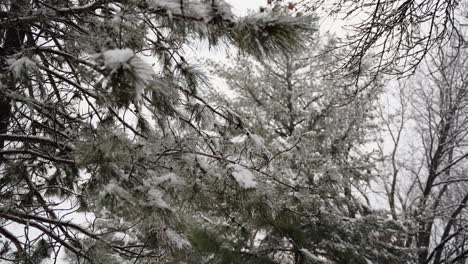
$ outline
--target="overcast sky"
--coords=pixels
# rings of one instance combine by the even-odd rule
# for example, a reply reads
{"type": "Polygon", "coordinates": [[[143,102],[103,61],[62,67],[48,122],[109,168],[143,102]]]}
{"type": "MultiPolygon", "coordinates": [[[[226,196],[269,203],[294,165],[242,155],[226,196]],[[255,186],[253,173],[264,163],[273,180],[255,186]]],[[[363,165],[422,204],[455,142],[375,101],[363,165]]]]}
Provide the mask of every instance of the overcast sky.
{"type": "Polygon", "coordinates": [[[266,4],[266,0],[227,0],[232,6],[236,14],[245,14],[245,13],[248,9],[257,11],[259,7],[266,4]]]}

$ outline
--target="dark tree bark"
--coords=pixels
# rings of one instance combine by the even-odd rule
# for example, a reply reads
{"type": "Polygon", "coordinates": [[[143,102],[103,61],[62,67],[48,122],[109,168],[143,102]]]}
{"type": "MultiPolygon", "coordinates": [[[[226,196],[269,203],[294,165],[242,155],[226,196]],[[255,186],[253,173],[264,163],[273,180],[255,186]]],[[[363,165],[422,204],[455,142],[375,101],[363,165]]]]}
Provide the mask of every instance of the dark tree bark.
{"type": "MultiPolygon", "coordinates": [[[[16,53],[22,49],[27,28],[21,24],[16,27],[11,27],[7,28],[1,40],[0,57],[0,71],[5,71],[7,65],[6,64],[7,57],[16,53]]],[[[8,127],[11,115],[11,99],[4,93],[6,91],[15,89],[13,81],[8,76],[4,76],[4,87],[0,91],[0,134],[4,134],[8,131],[8,127]]],[[[30,5],[29,0],[19,0],[17,1],[12,1],[10,8],[9,13],[19,15],[24,13],[26,7],[30,5]]],[[[0,137],[0,150],[4,148],[5,144],[5,140],[0,137]]],[[[4,156],[0,156],[0,164],[2,161],[4,156]]],[[[5,72],[0,72],[0,74],[5,74],[5,72]]]]}

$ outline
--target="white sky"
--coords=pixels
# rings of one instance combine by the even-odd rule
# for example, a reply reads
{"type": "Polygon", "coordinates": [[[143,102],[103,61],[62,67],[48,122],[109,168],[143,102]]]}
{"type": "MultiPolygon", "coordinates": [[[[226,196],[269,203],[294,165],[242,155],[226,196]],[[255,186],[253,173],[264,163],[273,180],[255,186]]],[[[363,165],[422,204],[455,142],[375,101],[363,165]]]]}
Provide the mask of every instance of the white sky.
{"type": "Polygon", "coordinates": [[[229,2],[233,8],[234,13],[239,14],[237,15],[244,14],[245,14],[248,9],[252,10],[257,11],[259,7],[263,5],[263,6],[266,5],[266,0],[227,0],[228,4],[229,2]]]}

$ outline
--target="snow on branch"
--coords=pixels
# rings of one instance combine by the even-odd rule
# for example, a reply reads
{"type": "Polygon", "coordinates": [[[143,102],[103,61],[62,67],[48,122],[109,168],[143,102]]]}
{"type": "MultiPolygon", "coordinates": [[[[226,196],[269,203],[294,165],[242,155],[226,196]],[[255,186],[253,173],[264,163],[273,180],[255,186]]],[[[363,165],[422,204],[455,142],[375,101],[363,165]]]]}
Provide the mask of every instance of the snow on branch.
{"type": "Polygon", "coordinates": [[[282,16],[266,13],[257,13],[245,17],[239,20],[233,28],[230,35],[232,42],[242,51],[257,56],[267,56],[275,54],[279,52],[294,52],[303,47],[303,46],[315,31],[313,25],[315,18],[311,16],[299,16],[295,17],[287,16],[282,16]]]}
{"type": "Polygon", "coordinates": [[[234,17],[230,5],[223,0],[216,0],[208,2],[197,1],[189,0],[182,1],[178,0],[149,0],[148,2],[149,8],[155,11],[165,11],[168,16],[179,17],[185,19],[192,19],[205,22],[207,23],[211,22],[214,18],[218,17],[225,21],[233,21],[234,17]]]}

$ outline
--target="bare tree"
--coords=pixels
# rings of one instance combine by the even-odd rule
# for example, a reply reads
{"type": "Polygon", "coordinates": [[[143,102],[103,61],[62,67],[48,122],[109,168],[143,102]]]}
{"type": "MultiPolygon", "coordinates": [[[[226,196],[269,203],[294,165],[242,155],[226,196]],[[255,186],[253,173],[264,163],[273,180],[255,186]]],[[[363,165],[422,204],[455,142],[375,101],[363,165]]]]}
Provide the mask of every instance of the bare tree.
{"type": "Polygon", "coordinates": [[[401,199],[398,183],[400,180],[402,168],[401,153],[406,152],[404,150],[405,129],[409,119],[408,106],[408,99],[404,89],[401,88],[397,90],[395,97],[389,95],[382,97],[387,100],[378,106],[377,110],[380,121],[384,126],[383,130],[378,132],[384,132],[384,135],[379,136],[383,138],[387,138],[391,141],[388,143],[384,140],[376,143],[385,165],[381,170],[381,175],[385,191],[388,198],[389,208],[393,219],[398,220],[401,211],[405,211],[406,202],[401,199]],[[390,151],[387,150],[388,144],[390,147],[390,151]],[[398,102],[398,106],[395,106],[395,102],[398,102]],[[398,204],[402,208],[397,208],[398,204]]]}
{"type": "MultiPolygon", "coordinates": [[[[454,263],[462,259],[466,259],[466,241],[462,238],[466,236],[467,214],[465,208],[468,200],[466,168],[464,164],[468,157],[467,140],[468,121],[467,117],[468,107],[468,91],[467,58],[463,56],[458,56],[458,52],[448,48],[448,52],[440,51],[433,56],[425,74],[418,76],[406,83],[408,91],[413,94],[403,99],[410,103],[409,111],[411,115],[407,120],[406,128],[402,127],[401,119],[396,122],[397,129],[388,128],[392,136],[393,148],[389,161],[392,167],[391,184],[388,193],[389,201],[393,216],[400,216],[413,222],[415,231],[407,242],[418,248],[418,263],[454,263]],[[409,161],[402,160],[409,157],[404,155],[394,155],[402,146],[398,139],[404,129],[414,131],[408,135],[413,135],[412,139],[404,139],[408,147],[399,151],[411,151],[412,156],[409,161]],[[395,209],[395,184],[398,190],[400,212],[397,214],[395,209]],[[414,138],[419,138],[420,142],[414,145],[414,138]],[[396,172],[399,176],[396,181],[396,172]]],[[[401,113],[406,112],[402,108],[401,113]]]]}
{"type": "Polygon", "coordinates": [[[349,21],[347,45],[351,45],[355,48],[347,54],[345,66],[355,67],[361,65],[364,57],[369,56],[375,58],[374,71],[400,75],[413,73],[419,65],[432,49],[452,45],[459,49],[464,46],[463,28],[464,24],[462,20],[466,15],[466,2],[451,0],[394,0],[390,1],[374,0],[362,0],[358,1],[340,0],[330,2],[319,0],[301,0],[289,3],[279,0],[267,1],[277,9],[285,5],[287,9],[301,13],[313,12],[322,9],[327,14],[349,21]]]}

